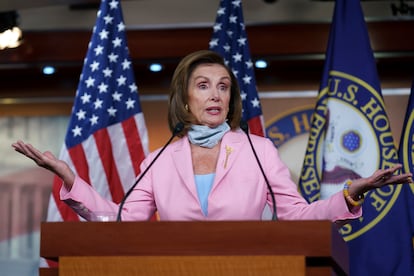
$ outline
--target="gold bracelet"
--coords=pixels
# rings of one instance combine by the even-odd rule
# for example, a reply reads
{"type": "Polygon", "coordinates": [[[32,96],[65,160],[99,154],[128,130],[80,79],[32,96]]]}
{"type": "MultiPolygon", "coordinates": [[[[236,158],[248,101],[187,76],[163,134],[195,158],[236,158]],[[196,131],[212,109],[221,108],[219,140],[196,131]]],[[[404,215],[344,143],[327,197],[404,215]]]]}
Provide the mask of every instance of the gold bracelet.
{"type": "Polygon", "coordinates": [[[351,180],[347,180],[345,184],[343,190],[343,192],[344,196],[347,201],[347,202],[356,207],[357,207],[361,206],[364,201],[364,196],[363,194],[359,196],[359,198],[357,201],[352,198],[349,194],[349,187],[351,186],[352,182],[351,180]]]}

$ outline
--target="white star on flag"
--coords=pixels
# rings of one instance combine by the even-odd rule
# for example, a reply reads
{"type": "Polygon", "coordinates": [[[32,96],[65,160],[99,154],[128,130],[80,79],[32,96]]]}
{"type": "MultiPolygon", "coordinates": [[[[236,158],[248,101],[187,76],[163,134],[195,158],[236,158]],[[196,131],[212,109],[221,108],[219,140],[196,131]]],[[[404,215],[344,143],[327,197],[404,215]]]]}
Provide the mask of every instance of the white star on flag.
{"type": "MultiPolygon", "coordinates": [[[[125,28],[120,4],[118,0],[102,0],[84,63],[64,144],[59,158],[66,161],[75,173],[89,184],[104,197],[119,204],[124,195],[124,191],[128,190],[133,183],[135,178],[140,172],[139,165],[149,151],[146,127],[140,104],[139,97],[131,62],[128,51],[125,28]]],[[[60,200],[59,193],[63,182],[56,177],[53,186],[53,192],[50,200],[47,221],[75,221],[81,219],[74,211],[60,200]]],[[[55,266],[50,261],[47,266],[55,266]]]]}
{"type": "Polygon", "coordinates": [[[243,118],[249,125],[250,132],[264,137],[264,124],[261,107],[257,91],[253,65],[250,56],[250,51],[243,20],[242,5],[241,1],[221,0],[216,16],[216,21],[213,27],[213,34],[209,44],[210,49],[217,52],[222,55],[225,60],[226,65],[230,67],[237,78],[240,86],[243,108],[243,118]]]}

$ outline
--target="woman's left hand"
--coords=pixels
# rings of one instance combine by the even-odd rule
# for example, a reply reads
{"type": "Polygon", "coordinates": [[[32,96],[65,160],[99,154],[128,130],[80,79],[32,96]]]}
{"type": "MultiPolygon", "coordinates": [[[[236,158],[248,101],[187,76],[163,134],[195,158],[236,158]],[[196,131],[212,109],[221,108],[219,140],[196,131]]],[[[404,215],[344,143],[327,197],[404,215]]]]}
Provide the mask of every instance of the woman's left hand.
{"type": "Polygon", "coordinates": [[[398,170],[402,168],[402,164],[398,164],[386,169],[380,169],[376,171],[370,176],[366,178],[362,178],[353,180],[352,184],[349,188],[349,193],[352,198],[358,198],[363,194],[368,191],[376,188],[380,188],[386,185],[407,184],[412,183],[412,173],[395,174],[398,170]]]}

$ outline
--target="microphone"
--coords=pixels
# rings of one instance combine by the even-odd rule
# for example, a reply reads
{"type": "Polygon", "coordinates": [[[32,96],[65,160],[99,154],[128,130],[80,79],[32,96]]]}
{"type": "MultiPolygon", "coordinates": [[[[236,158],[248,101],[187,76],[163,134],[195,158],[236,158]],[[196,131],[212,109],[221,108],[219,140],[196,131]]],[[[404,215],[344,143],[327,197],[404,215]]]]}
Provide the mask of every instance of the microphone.
{"type": "Polygon", "coordinates": [[[171,142],[175,136],[176,136],[183,130],[184,126],[183,122],[178,122],[175,127],[172,135],[165,145],[163,147],[158,153],[152,161],[142,173],[132,186],[127,192],[120,203],[119,206],[117,217],[116,221],[121,221],[121,215],[122,209],[125,203],[127,198],[132,192],[137,185],[141,180],[143,177],[152,166],[161,154],[171,142]]]}
{"type": "Polygon", "coordinates": [[[266,176],[260,161],[258,157],[250,137],[249,132],[247,121],[241,120],[240,125],[240,127],[244,132],[247,136],[252,150],[256,159],[258,165],[265,180],[266,184],[271,196],[273,207],[272,221],[273,220],[277,220],[277,216],[276,203],[275,197],[272,189],[266,176]]]}

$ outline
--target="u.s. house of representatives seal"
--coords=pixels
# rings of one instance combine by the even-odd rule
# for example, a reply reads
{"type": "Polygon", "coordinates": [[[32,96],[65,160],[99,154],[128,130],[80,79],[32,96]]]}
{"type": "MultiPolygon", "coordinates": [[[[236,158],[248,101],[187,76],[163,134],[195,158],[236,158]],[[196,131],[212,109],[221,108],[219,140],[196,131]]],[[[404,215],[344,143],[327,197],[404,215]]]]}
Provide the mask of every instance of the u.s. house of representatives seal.
{"type": "MultiPolygon", "coordinates": [[[[343,189],[344,183],[349,179],[369,176],[378,168],[386,169],[399,162],[397,153],[381,94],[368,84],[354,76],[331,70],[327,86],[320,91],[316,106],[312,108],[306,107],[292,110],[284,113],[267,123],[266,130],[267,135],[279,149],[282,158],[291,169],[293,179],[298,176],[302,194],[310,202],[327,197],[343,189]],[[299,148],[303,150],[303,146],[289,145],[297,134],[301,137],[309,137],[302,154],[294,152],[299,148]],[[291,168],[290,162],[286,162],[283,153],[286,144],[286,151],[294,150],[289,155],[295,157],[296,166],[300,166],[301,170],[291,168]],[[307,128],[302,118],[309,118],[312,122],[312,126],[307,128]]],[[[342,227],[341,232],[346,241],[351,240],[370,230],[387,214],[395,202],[401,190],[401,185],[390,185],[370,191],[365,196],[364,207],[374,211],[364,212],[362,217],[342,227]]]]}

